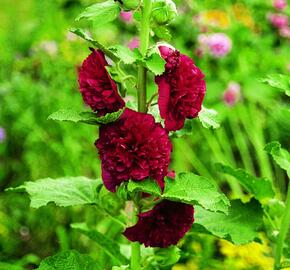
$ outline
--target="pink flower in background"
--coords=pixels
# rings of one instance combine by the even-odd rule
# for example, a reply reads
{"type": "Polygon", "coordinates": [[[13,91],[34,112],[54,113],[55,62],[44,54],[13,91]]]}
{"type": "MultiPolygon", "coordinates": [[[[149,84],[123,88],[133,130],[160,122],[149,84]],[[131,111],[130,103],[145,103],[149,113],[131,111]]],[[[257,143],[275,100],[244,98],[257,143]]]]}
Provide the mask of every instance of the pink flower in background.
{"type": "Polygon", "coordinates": [[[280,36],[284,37],[285,38],[290,39],[290,28],[288,27],[282,27],[284,28],[280,28],[279,31],[280,36]]]}
{"type": "Polygon", "coordinates": [[[121,10],[120,15],[121,20],[127,23],[131,23],[133,18],[133,13],[130,11],[122,11],[121,10]]]}
{"type": "Polygon", "coordinates": [[[223,100],[228,106],[232,106],[236,104],[240,98],[241,94],[240,90],[241,88],[239,83],[235,82],[230,82],[227,87],[223,95],[223,100]]]}
{"type": "Polygon", "coordinates": [[[129,41],[128,46],[131,50],[135,50],[134,49],[139,47],[140,42],[138,38],[136,37],[133,38],[129,41]]]}
{"type": "Polygon", "coordinates": [[[144,244],[147,247],[158,247],[165,248],[171,245],[176,245],[179,241],[191,227],[194,221],[194,210],[193,206],[178,202],[174,202],[165,200],[158,204],[151,210],[139,214],[138,216],[139,218],[137,224],[131,227],[127,228],[123,234],[131,241],[137,241],[144,244]]]}
{"type": "Polygon", "coordinates": [[[279,10],[282,10],[286,8],[287,6],[287,1],[285,0],[274,0],[273,3],[273,7],[279,10]]]}
{"type": "Polygon", "coordinates": [[[287,15],[275,13],[276,14],[270,14],[268,15],[268,19],[273,26],[280,29],[288,26],[288,17],[287,15]]]}
{"type": "Polygon", "coordinates": [[[198,47],[196,51],[197,55],[200,57],[207,51],[213,56],[217,58],[219,58],[224,56],[228,54],[231,50],[232,46],[232,42],[231,40],[226,34],[222,33],[213,33],[211,34],[199,34],[198,37],[198,47]]]}
{"type": "Polygon", "coordinates": [[[207,36],[207,44],[210,54],[215,57],[220,58],[218,57],[223,57],[228,54],[231,50],[232,46],[232,42],[231,40],[226,34],[222,33],[214,33],[207,36]]]}
{"type": "Polygon", "coordinates": [[[6,132],[4,128],[0,127],[0,143],[2,143],[6,138],[6,132]]]}

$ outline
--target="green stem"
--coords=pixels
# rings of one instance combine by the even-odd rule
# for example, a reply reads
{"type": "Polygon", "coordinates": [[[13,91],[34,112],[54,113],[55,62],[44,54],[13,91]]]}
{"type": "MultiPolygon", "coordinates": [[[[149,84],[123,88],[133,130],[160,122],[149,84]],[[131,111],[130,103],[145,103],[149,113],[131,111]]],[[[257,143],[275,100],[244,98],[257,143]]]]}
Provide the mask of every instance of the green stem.
{"type": "MultiPolygon", "coordinates": [[[[140,243],[138,242],[132,242],[131,245],[131,270],[141,270],[141,266],[140,261],[141,257],[140,250],[140,243]]],[[[136,207],[136,211],[133,218],[134,224],[136,223],[138,219],[137,215],[139,211],[138,207],[136,207]]]]}
{"type": "MultiPolygon", "coordinates": [[[[143,4],[141,21],[140,38],[140,51],[143,57],[145,57],[149,46],[150,22],[150,18],[152,6],[151,0],[143,0],[143,4]]],[[[146,113],[147,112],[146,81],[147,70],[141,62],[138,67],[138,111],[146,113]]],[[[141,261],[140,242],[132,242],[131,247],[131,270],[141,270],[141,261]]],[[[133,220],[135,225],[136,221],[137,223],[138,218],[137,216],[140,210],[139,207],[139,198],[135,202],[135,211],[133,220]]]]}
{"type": "MultiPolygon", "coordinates": [[[[152,6],[152,4],[151,0],[144,0],[143,3],[142,16],[141,20],[140,41],[140,51],[143,57],[145,56],[149,46],[150,23],[150,18],[152,6]]],[[[147,71],[143,64],[141,62],[138,67],[138,111],[141,112],[147,112],[146,99],[146,79],[147,71]]]]}
{"type": "Polygon", "coordinates": [[[290,224],[290,184],[288,184],[288,190],[286,200],[286,207],[284,213],[283,219],[282,220],[280,229],[275,250],[275,257],[274,270],[279,270],[280,268],[281,260],[283,249],[284,242],[288,232],[290,224]]]}

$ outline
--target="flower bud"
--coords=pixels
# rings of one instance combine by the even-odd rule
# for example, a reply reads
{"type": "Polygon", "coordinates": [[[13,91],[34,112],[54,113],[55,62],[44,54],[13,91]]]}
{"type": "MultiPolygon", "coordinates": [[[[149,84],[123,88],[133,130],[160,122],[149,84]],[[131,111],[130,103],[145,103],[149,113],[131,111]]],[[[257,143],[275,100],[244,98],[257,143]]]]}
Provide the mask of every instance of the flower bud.
{"type": "Polygon", "coordinates": [[[177,14],[177,11],[175,3],[171,0],[155,0],[153,4],[152,15],[153,18],[156,23],[162,25],[170,23],[173,19],[174,20],[177,14]]]}
{"type": "Polygon", "coordinates": [[[137,8],[139,4],[139,1],[137,0],[124,0],[122,1],[123,3],[123,7],[125,11],[133,10],[137,8]]]}

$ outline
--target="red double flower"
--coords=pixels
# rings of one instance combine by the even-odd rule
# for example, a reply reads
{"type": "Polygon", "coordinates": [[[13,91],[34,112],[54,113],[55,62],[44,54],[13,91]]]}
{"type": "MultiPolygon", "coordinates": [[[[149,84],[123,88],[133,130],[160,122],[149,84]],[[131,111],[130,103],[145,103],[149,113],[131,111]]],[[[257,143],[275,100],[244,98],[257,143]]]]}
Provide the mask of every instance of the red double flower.
{"type": "Polygon", "coordinates": [[[159,49],[161,55],[166,61],[165,71],[162,75],[155,78],[155,82],[157,83],[159,95],[158,104],[161,117],[165,120],[165,128],[170,131],[175,131],[181,129],[183,126],[186,118],[196,118],[201,109],[201,106],[205,95],[206,87],[203,74],[201,71],[188,56],[182,54],[178,51],[165,46],[160,46],[159,49]]]}
{"type": "Polygon", "coordinates": [[[118,92],[116,83],[112,80],[106,68],[108,65],[103,53],[101,50],[95,50],[91,49],[92,53],[86,58],[82,65],[79,69],[79,75],[78,80],[81,94],[85,103],[90,106],[93,111],[97,111],[98,116],[102,116],[108,113],[117,111],[125,106],[125,102],[121,97],[118,92]]]}

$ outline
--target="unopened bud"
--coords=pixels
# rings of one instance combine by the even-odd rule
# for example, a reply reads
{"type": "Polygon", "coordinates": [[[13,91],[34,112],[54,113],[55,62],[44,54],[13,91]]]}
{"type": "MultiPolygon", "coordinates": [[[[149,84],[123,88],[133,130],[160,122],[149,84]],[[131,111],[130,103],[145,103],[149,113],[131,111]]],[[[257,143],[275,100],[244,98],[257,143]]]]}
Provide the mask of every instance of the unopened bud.
{"type": "Polygon", "coordinates": [[[152,15],[153,18],[156,23],[160,25],[164,25],[169,23],[173,20],[174,20],[177,15],[177,11],[175,3],[171,0],[155,0],[153,4],[152,15]]]}
{"type": "Polygon", "coordinates": [[[124,0],[122,1],[123,3],[123,7],[125,11],[133,10],[137,8],[139,4],[139,1],[137,0],[124,0]]]}

